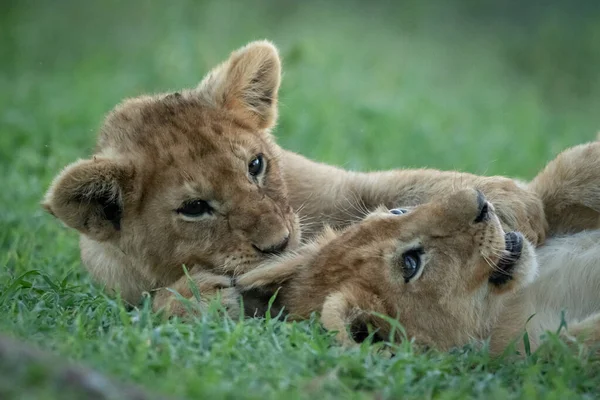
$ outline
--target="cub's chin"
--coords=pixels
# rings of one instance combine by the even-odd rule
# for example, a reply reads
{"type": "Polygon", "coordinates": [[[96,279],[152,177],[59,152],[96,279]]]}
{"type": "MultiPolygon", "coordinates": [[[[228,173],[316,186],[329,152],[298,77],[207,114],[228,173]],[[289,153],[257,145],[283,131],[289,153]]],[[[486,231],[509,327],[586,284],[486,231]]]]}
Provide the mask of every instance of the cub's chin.
{"type": "Polygon", "coordinates": [[[516,262],[514,270],[514,278],[518,287],[516,288],[522,288],[532,283],[538,274],[538,264],[534,246],[526,239],[524,239],[521,255],[518,261],[516,262]]]}

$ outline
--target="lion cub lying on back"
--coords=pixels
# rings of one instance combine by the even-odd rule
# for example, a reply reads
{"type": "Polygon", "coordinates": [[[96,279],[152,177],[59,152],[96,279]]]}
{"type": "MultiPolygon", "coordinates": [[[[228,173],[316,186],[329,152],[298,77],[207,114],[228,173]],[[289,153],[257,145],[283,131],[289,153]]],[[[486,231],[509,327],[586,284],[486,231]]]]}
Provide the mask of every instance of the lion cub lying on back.
{"type": "MultiPolygon", "coordinates": [[[[305,319],[314,311],[321,312],[321,321],[327,329],[338,331],[338,338],[344,343],[351,343],[368,336],[367,324],[376,328],[378,337],[389,338],[392,331],[390,324],[375,314],[381,314],[397,319],[415,342],[443,349],[463,345],[473,339],[491,338],[492,351],[499,352],[521,332],[529,316],[538,313],[527,325],[535,348],[543,330],[559,328],[561,308],[568,306],[569,334],[586,337],[593,342],[600,342],[600,249],[597,245],[600,231],[586,231],[559,238],[551,238],[537,253],[521,233],[504,231],[492,204],[476,189],[463,189],[450,195],[444,200],[427,203],[410,210],[380,209],[367,216],[363,221],[340,232],[328,229],[318,239],[302,248],[295,254],[281,257],[238,278],[237,285],[241,293],[272,292],[280,288],[277,299],[292,319],[305,319]],[[538,279],[538,262],[541,272],[538,279]]],[[[573,230],[578,230],[581,215],[598,219],[600,208],[600,142],[572,148],[560,155],[530,184],[553,214],[554,224],[567,231],[571,220],[573,230]],[[582,206],[556,212],[564,196],[582,206]]],[[[396,331],[396,339],[401,339],[400,332],[396,331]]]]}

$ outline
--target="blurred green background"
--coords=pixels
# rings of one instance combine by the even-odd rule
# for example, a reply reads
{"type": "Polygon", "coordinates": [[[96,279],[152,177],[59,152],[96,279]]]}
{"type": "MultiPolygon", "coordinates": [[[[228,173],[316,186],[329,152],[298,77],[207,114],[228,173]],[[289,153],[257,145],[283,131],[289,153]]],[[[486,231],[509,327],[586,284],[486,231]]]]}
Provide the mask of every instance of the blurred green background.
{"type": "MultiPolygon", "coordinates": [[[[126,370],[110,361],[129,356],[126,345],[120,345],[119,320],[81,323],[82,315],[96,315],[97,307],[111,308],[88,280],[79,263],[76,235],[42,212],[38,204],[52,177],[67,163],[90,155],[102,117],[122,98],[195,86],[209,69],[226,58],[231,51],[254,39],[271,39],[280,49],[285,64],[279,124],[275,132],[281,145],[315,159],[355,169],[378,169],[398,167],[430,167],[530,178],[562,148],[593,139],[600,128],[600,1],[390,1],[205,1],[177,0],[170,2],[142,0],[54,1],[2,0],[0,7],[0,328],[76,358],[84,358],[100,368],[168,389],[168,381],[152,381],[141,361],[137,370],[126,370]],[[101,332],[110,332],[113,348],[103,349],[101,332]],[[73,332],[78,332],[82,339],[72,339],[73,332]]],[[[187,352],[185,343],[173,351],[187,352]]],[[[214,361],[224,369],[234,366],[214,361]]]]}
{"type": "Polygon", "coordinates": [[[590,139],[600,127],[600,7],[597,2],[545,2],[491,1],[311,2],[273,1],[269,2],[191,1],[162,2],[109,0],[105,1],[24,1],[4,2],[1,28],[2,96],[0,156],[6,164],[21,163],[23,174],[55,173],[59,167],[77,157],[88,155],[104,114],[122,98],[148,92],[166,91],[195,85],[207,70],[225,58],[234,49],[254,39],[268,38],[280,46],[284,61],[284,77],[281,95],[281,120],[276,132],[282,145],[321,160],[357,168],[387,168],[403,166],[423,166],[530,177],[561,148],[590,139]]]}

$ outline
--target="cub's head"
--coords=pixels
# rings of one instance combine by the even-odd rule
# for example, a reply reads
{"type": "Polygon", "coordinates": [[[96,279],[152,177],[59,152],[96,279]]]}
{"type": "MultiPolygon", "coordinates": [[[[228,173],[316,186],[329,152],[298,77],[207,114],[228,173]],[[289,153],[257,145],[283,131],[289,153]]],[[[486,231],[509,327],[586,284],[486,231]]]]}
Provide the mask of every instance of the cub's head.
{"type": "Polygon", "coordinates": [[[124,101],[108,115],[100,132],[96,151],[92,158],[78,161],[66,167],[55,179],[47,193],[43,205],[52,214],[82,234],[82,255],[84,262],[96,277],[108,286],[123,285],[112,280],[124,270],[135,269],[135,276],[152,286],[168,284],[182,274],[181,264],[195,265],[225,273],[233,273],[235,268],[250,267],[268,255],[296,246],[300,235],[297,218],[288,203],[286,187],[279,164],[281,150],[274,142],[270,132],[277,119],[277,98],[280,81],[280,61],[276,48],[268,42],[254,42],[232,54],[228,60],[211,71],[195,89],[153,96],[144,96],[124,101]]]}
{"type": "Polygon", "coordinates": [[[487,202],[481,192],[468,189],[453,193],[443,200],[422,205],[406,212],[402,210],[378,210],[331,241],[314,260],[314,269],[330,279],[329,286],[337,289],[324,300],[323,318],[343,321],[348,326],[353,339],[358,341],[366,336],[368,324],[379,329],[378,336],[388,339],[390,325],[370,312],[383,314],[398,320],[406,330],[406,334],[420,343],[442,349],[463,345],[473,338],[484,338],[501,310],[505,296],[531,281],[538,269],[532,247],[518,232],[504,232],[491,204],[487,202]]]}

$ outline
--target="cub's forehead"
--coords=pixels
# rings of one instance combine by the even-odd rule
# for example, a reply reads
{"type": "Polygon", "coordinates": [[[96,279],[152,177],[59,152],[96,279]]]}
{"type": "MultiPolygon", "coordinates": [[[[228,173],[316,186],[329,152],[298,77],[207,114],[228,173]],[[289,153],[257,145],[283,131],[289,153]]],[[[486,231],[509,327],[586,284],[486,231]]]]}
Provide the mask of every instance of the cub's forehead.
{"type": "Polygon", "coordinates": [[[249,127],[227,110],[218,109],[205,102],[190,91],[185,91],[165,95],[143,96],[127,100],[115,107],[106,118],[99,135],[97,152],[107,152],[121,154],[132,154],[147,155],[157,160],[175,157],[184,157],[203,158],[208,155],[226,152],[244,147],[244,139],[252,133],[249,127]]]}

